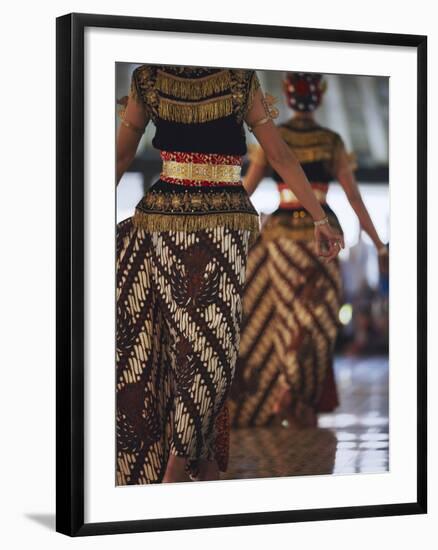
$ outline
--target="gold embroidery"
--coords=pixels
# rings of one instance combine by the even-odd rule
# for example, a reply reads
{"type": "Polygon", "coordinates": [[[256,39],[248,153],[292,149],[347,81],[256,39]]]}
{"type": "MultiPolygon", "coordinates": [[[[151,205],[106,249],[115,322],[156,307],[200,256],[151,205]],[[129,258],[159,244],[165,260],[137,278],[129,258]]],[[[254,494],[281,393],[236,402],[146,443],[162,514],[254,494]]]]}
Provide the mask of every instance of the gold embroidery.
{"type": "Polygon", "coordinates": [[[318,130],[306,132],[297,132],[285,127],[280,127],[280,133],[285,141],[293,151],[300,163],[323,161],[328,161],[333,165],[338,149],[339,143],[343,146],[337,134],[323,130],[318,130]]]}
{"type": "Polygon", "coordinates": [[[279,129],[283,138],[291,147],[310,146],[326,146],[332,148],[336,145],[337,135],[333,133],[324,130],[302,131],[295,131],[285,126],[280,126],[279,129]]]}
{"type": "Polygon", "coordinates": [[[242,69],[231,69],[231,89],[233,97],[234,107],[234,111],[237,121],[241,122],[249,109],[251,108],[254,97],[257,90],[260,86],[260,83],[256,72],[242,69]]]}
{"type": "Polygon", "coordinates": [[[257,91],[260,87],[260,82],[258,78],[257,73],[253,71],[249,85],[248,98],[246,103],[244,115],[251,109],[255,95],[257,91]]]}
{"type": "Polygon", "coordinates": [[[240,182],[241,166],[237,165],[217,165],[201,163],[183,162],[164,160],[163,162],[162,175],[177,179],[189,179],[195,181],[228,182],[240,182]]]}
{"type": "MultiPolygon", "coordinates": [[[[295,132],[280,125],[279,130],[284,140],[293,151],[299,162],[303,163],[321,161],[333,161],[338,147],[343,147],[342,141],[339,141],[336,135],[325,131],[299,132],[295,132]]],[[[257,144],[252,144],[248,146],[248,153],[250,161],[263,166],[267,166],[268,162],[265,154],[262,148],[257,144]]],[[[354,167],[354,155],[352,155],[351,162],[354,167]]]]}
{"type": "Polygon", "coordinates": [[[169,75],[160,73],[158,68],[144,65],[135,69],[132,79],[130,95],[137,101],[142,101],[151,119],[156,122],[159,117],[176,122],[188,123],[205,122],[228,116],[234,113],[237,121],[241,122],[247,111],[251,106],[255,94],[260,85],[256,72],[244,69],[228,69],[198,78],[181,77],[176,75],[168,76],[173,82],[165,78],[169,75]],[[206,94],[209,87],[212,91],[220,89],[221,96],[209,98],[205,101],[178,101],[177,97],[184,99],[192,99],[188,96],[197,96],[203,89],[206,94]],[[165,98],[161,94],[165,94],[165,89],[171,90],[172,86],[175,93],[178,88],[180,93],[174,98],[165,98]],[[201,81],[196,84],[197,79],[201,81]]]}
{"type": "Polygon", "coordinates": [[[130,97],[133,97],[136,101],[141,102],[146,109],[151,119],[155,122],[158,116],[158,94],[155,86],[156,70],[153,68],[146,65],[143,65],[134,70],[131,82],[131,86],[130,97]]]}
{"type": "Polygon", "coordinates": [[[129,99],[134,100],[134,102],[138,103],[142,103],[142,98],[139,92],[137,82],[135,77],[135,73],[134,72],[131,82],[129,93],[129,99]]]}
{"type": "MultiPolygon", "coordinates": [[[[304,163],[320,161],[329,161],[332,159],[332,155],[331,151],[324,147],[303,148],[295,147],[296,148],[291,147],[295,155],[300,163],[304,163]]],[[[263,166],[267,166],[268,162],[265,154],[262,148],[256,144],[251,144],[248,148],[248,156],[251,162],[263,166]]]]}
{"type": "Polygon", "coordinates": [[[166,214],[194,214],[198,213],[202,214],[217,211],[237,210],[258,216],[249,198],[244,190],[237,192],[222,191],[220,192],[169,192],[155,191],[151,190],[146,194],[137,208],[146,212],[149,211],[166,214]]]}
{"type": "Polygon", "coordinates": [[[159,101],[158,112],[159,116],[164,119],[182,123],[201,123],[206,122],[227,116],[233,113],[233,109],[232,96],[228,94],[203,101],[195,102],[183,102],[161,97],[159,101]]]}
{"type": "Polygon", "coordinates": [[[260,231],[259,220],[258,216],[253,214],[237,212],[215,213],[200,215],[180,215],[176,216],[171,214],[153,214],[136,210],[132,220],[135,227],[149,232],[160,231],[197,231],[221,226],[225,226],[232,229],[236,229],[247,230],[251,232],[249,240],[250,245],[254,243],[260,231]]]}
{"type": "Polygon", "coordinates": [[[196,100],[220,93],[230,88],[231,80],[229,71],[226,69],[203,77],[197,78],[186,78],[177,76],[158,69],[157,76],[156,85],[159,90],[167,95],[170,95],[177,98],[196,100]]]}

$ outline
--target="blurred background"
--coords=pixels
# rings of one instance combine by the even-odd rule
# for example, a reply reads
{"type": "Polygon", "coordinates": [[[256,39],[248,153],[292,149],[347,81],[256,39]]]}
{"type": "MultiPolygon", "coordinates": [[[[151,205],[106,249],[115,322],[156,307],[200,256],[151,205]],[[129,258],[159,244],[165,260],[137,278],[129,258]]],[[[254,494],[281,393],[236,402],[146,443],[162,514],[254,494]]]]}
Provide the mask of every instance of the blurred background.
{"type": "MultiPolygon", "coordinates": [[[[338,217],[345,233],[346,245],[340,256],[343,280],[343,304],[339,312],[340,330],[336,345],[335,373],[341,404],[335,412],[319,416],[318,430],[309,429],[294,433],[291,445],[291,432],[286,429],[257,428],[239,437],[239,447],[231,447],[230,468],[225,477],[230,479],[294,475],[388,471],[389,465],[388,372],[388,296],[389,290],[388,277],[379,274],[376,250],[367,235],[360,231],[358,220],[341,187],[334,181],[330,186],[327,201],[338,217]],[[264,448],[263,456],[258,450],[264,448]]],[[[355,155],[357,163],[356,177],[365,203],[383,242],[389,242],[389,190],[388,142],[389,80],[384,77],[340,75],[324,75],[328,85],[321,105],[316,112],[316,121],[341,135],[349,151],[355,155]]],[[[153,124],[149,124],[138,149],[136,158],[118,186],[117,195],[117,222],[129,217],[146,190],[159,176],[161,165],[159,154],[151,145],[154,129],[153,124]]],[[[257,71],[263,89],[278,99],[279,116],[276,122],[280,123],[291,117],[292,111],[287,107],[281,87],[283,73],[274,71],[257,71]]],[[[253,204],[263,217],[274,211],[279,203],[279,195],[272,179],[265,178],[252,197],[253,204]]],[[[118,63],[116,69],[116,99],[128,95],[132,72],[139,64],[118,63]]],[[[256,139],[245,128],[249,148],[256,139]]],[[[247,166],[246,159],[242,168],[244,173],[247,166]]]]}

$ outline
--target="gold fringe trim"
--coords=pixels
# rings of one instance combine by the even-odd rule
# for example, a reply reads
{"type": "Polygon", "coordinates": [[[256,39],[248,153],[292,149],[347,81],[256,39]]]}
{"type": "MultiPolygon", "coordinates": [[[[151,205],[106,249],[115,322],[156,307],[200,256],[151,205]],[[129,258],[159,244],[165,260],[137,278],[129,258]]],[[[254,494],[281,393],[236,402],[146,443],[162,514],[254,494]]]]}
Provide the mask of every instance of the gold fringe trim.
{"type": "Polygon", "coordinates": [[[133,218],[133,225],[138,229],[142,229],[148,232],[177,231],[198,231],[221,226],[236,230],[248,230],[251,232],[249,245],[253,245],[260,232],[260,224],[258,215],[232,212],[228,213],[197,215],[180,215],[150,214],[136,210],[133,218]]]}
{"type": "MultiPolygon", "coordinates": [[[[324,161],[335,162],[336,152],[331,145],[316,145],[303,147],[302,145],[287,139],[285,141],[293,151],[299,162],[302,163],[324,161]]],[[[267,166],[268,162],[265,153],[259,144],[250,144],[248,147],[248,157],[250,161],[262,166],[267,166]]]]}
{"type": "Polygon", "coordinates": [[[280,126],[279,130],[284,140],[292,147],[308,146],[319,147],[330,147],[332,150],[339,142],[339,138],[335,133],[325,130],[317,130],[306,132],[300,132],[287,127],[288,126],[280,126]]]}
{"type": "MultiPolygon", "coordinates": [[[[314,162],[319,161],[333,161],[333,153],[329,148],[321,146],[310,148],[303,148],[290,146],[294,153],[300,163],[314,162]]],[[[266,166],[269,164],[265,154],[260,145],[256,144],[250,144],[248,147],[248,157],[250,161],[262,166],[266,166]]]]}
{"type": "Polygon", "coordinates": [[[165,94],[184,99],[192,99],[196,100],[220,93],[230,88],[231,82],[230,71],[224,70],[204,77],[196,78],[188,78],[180,77],[158,70],[156,85],[159,90],[165,94]]]}
{"type": "Polygon", "coordinates": [[[138,90],[136,81],[135,74],[132,75],[128,98],[137,103],[143,104],[143,100],[138,90]]]}
{"type": "Polygon", "coordinates": [[[224,117],[230,115],[233,111],[232,95],[225,95],[220,97],[201,102],[191,103],[181,102],[160,97],[158,112],[160,117],[166,120],[183,123],[202,123],[224,117]]]}
{"type": "Polygon", "coordinates": [[[260,87],[260,81],[259,81],[257,73],[254,71],[251,77],[250,83],[249,85],[248,96],[246,104],[245,114],[251,109],[255,95],[257,91],[260,87]]]}

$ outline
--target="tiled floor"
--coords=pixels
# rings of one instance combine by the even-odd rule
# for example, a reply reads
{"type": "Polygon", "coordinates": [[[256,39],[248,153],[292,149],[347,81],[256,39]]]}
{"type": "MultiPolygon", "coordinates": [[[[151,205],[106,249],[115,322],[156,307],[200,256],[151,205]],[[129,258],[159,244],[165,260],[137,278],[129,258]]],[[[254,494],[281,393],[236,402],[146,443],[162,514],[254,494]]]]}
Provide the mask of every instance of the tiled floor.
{"type": "Polygon", "coordinates": [[[338,358],[336,362],[335,369],[341,405],[334,413],[321,415],[318,428],[301,430],[279,427],[243,429],[232,432],[229,468],[227,473],[221,475],[221,479],[234,479],[299,475],[336,474],[346,474],[358,472],[374,473],[387,471],[389,450],[388,395],[388,358],[374,358],[354,359],[338,358]]]}

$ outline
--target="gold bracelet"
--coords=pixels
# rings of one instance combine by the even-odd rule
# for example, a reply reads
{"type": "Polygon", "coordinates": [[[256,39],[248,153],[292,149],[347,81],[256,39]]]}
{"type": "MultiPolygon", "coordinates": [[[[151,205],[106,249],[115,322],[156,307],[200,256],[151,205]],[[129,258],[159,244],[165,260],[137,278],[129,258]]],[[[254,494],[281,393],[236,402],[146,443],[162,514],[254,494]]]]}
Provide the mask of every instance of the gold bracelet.
{"type": "Polygon", "coordinates": [[[121,124],[130,129],[141,135],[143,135],[145,130],[143,128],[143,130],[135,125],[127,121],[123,118],[121,120],[121,124]]]}

